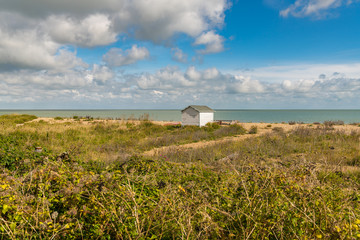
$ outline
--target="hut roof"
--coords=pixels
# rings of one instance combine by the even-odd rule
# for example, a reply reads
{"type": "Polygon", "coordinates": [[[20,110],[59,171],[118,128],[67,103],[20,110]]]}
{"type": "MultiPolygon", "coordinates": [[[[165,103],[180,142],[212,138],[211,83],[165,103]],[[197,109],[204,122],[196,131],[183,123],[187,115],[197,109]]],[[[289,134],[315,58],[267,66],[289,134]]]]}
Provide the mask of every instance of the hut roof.
{"type": "Polygon", "coordinates": [[[214,110],[204,105],[191,105],[182,110],[182,112],[189,108],[192,108],[200,113],[211,113],[215,112],[214,110]]]}

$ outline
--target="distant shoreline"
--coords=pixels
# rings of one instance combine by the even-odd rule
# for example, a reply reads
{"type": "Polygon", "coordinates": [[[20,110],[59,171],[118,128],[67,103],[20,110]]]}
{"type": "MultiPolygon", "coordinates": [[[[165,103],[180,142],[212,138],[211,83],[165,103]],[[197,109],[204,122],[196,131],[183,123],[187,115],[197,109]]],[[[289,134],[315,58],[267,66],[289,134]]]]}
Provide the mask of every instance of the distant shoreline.
{"type": "MultiPolygon", "coordinates": [[[[258,109],[245,109],[241,110],[221,109],[215,109],[214,116],[215,120],[236,120],[242,122],[256,122],[277,123],[294,121],[297,122],[309,123],[329,121],[344,121],[344,123],[360,123],[360,110],[354,109],[308,109],[266,109],[262,110],[258,109]]],[[[94,110],[81,109],[77,110],[68,110],[64,109],[58,110],[48,110],[44,109],[38,110],[25,110],[14,109],[10,110],[0,110],[0,115],[19,113],[17,114],[28,114],[40,117],[56,117],[71,118],[75,116],[82,117],[88,116],[93,118],[108,119],[141,119],[148,118],[149,120],[160,121],[181,121],[181,110],[177,109],[142,109],[132,110],[128,109],[118,110],[113,109],[109,110],[104,109],[94,110]]]]}

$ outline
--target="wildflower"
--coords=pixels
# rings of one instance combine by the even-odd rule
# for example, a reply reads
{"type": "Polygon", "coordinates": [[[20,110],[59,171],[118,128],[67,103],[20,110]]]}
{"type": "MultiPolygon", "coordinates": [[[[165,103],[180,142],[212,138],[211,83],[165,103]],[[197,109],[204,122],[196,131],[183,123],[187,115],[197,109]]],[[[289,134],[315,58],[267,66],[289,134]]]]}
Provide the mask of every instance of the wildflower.
{"type": "Polygon", "coordinates": [[[179,187],[179,189],[185,193],[186,191],[181,185],[177,186],[179,187]]]}

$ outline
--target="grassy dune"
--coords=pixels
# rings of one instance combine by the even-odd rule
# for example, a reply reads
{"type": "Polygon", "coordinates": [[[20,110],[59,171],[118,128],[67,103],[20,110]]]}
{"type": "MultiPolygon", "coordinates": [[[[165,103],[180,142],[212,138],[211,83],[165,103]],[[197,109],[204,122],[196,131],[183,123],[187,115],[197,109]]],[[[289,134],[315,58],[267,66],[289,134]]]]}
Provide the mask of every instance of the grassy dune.
{"type": "Polygon", "coordinates": [[[31,121],[35,116],[0,116],[0,235],[3,239],[204,239],[360,239],[360,131],[349,132],[339,131],[327,125],[308,126],[300,125],[288,130],[267,125],[269,134],[257,135],[254,127],[250,133],[238,125],[221,127],[214,124],[202,128],[158,125],[148,121],[116,121],[76,120],[31,121]],[[240,141],[221,141],[217,144],[191,149],[164,148],[154,156],[142,156],[143,152],[163,146],[178,145],[205,140],[216,140],[224,137],[252,133],[253,137],[240,141]],[[35,147],[41,147],[43,152],[34,152],[35,147]]]}

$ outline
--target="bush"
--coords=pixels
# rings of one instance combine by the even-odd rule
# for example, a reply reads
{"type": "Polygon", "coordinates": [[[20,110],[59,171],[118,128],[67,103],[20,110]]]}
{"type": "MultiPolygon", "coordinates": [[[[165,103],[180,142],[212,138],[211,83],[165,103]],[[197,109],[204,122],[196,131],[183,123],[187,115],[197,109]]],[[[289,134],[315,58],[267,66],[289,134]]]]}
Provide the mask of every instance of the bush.
{"type": "Polygon", "coordinates": [[[360,164],[360,156],[357,156],[355,157],[346,163],[350,166],[358,166],[359,168],[360,164]]]}
{"type": "Polygon", "coordinates": [[[257,126],[251,126],[251,127],[248,133],[251,134],[255,134],[259,131],[258,130],[257,126]]]}
{"type": "Polygon", "coordinates": [[[207,123],[205,127],[204,127],[207,131],[211,131],[221,128],[221,127],[218,123],[214,122],[211,122],[207,123]]]}
{"type": "Polygon", "coordinates": [[[349,134],[305,128],[298,128],[286,134],[277,134],[284,129],[274,127],[271,133],[254,138],[250,137],[243,141],[222,141],[199,148],[168,148],[158,152],[154,157],[141,157],[142,150],[157,145],[173,145],[192,142],[197,139],[212,139],[218,136],[234,134],[245,131],[240,125],[218,128],[213,133],[197,127],[174,128],[171,132],[165,127],[148,124],[138,125],[105,122],[96,125],[73,122],[67,125],[60,123],[29,124],[23,128],[15,128],[10,125],[0,129],[0,215],[0,239],[201,239],[355,239],[360,232],[360,195],[358,190],[360,179],[358,168],[360,164],[358,134],[349,134]],[[44,150],[40,153],[33,150],[38,146],[44,150]]]}
{"type": "Polygon", "coordinates": [[[344,121],[338,120],[336,121],[324,121],[324,123],[322,123],[326,126],[324,127],[331,127],[335,125],[344,125],[344,121]]]}
{"type": "Polygon", "coordinates": [[[22,124],[26,122],[31,121],[38,118],[36,117],[38,116],[24,114],[20,115],[16,114],[13,114],[9,115],[4,115],[0,116],[0,123],[7,124],[15,125],[16,124],[22,124]]]}
{"type": "Polygon", "coordinates": [[[279,133],[284,133],[284,129],[281,127],[275,127],[271,130],[274,132],[279,133]]]}
{"type": "Polygon", "coordinates": [[[64,118],[58,116],[53,119],[55,120],[63,120],[64,118]]]}
{"type": "Polygon", "coordinates": [[[167,130],[173,130],[181,128],[183,126],[180,124],[168,124],[170,125],[165,125],[167,130]]]}

